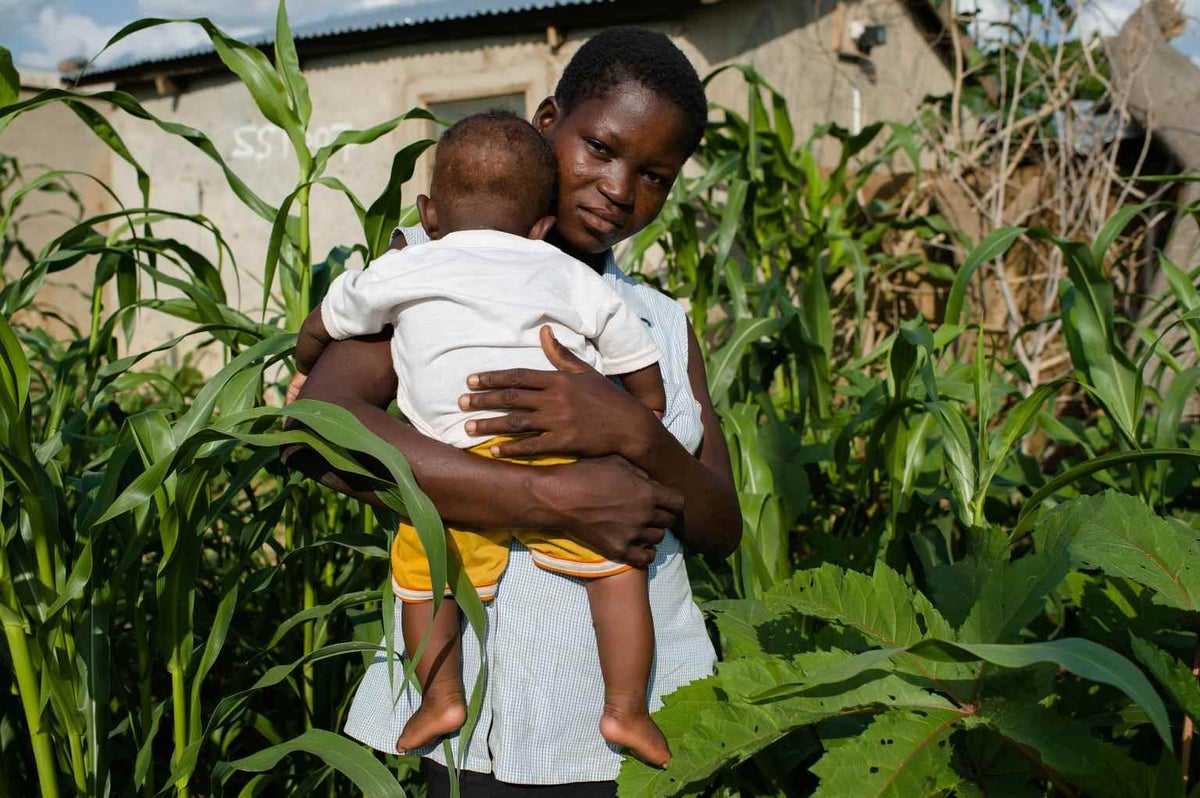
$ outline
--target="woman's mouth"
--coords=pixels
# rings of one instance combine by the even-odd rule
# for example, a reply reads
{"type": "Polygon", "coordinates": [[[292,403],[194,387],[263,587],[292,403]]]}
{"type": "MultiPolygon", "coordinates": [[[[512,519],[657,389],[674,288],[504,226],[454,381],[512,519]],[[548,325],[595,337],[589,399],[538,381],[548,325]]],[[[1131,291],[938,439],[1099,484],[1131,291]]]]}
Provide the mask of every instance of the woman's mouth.
{"type": "Polygon", "coordinates": [[[619,232],[624,226],[623,222],[608,215],[583,207],[579,207],[583,224],[586,228],[602,237],[609,237],[619,232]]]}

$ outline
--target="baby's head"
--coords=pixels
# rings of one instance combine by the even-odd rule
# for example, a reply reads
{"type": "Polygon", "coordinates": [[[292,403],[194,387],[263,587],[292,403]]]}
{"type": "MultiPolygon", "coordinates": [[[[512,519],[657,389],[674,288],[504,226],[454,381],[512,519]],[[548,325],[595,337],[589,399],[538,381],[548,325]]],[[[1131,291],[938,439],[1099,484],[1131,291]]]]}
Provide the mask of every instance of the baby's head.
{"type": "Polygon", "coordinates": [[[557,166],[552,149],[543,136],[529,123],[508,112],[492,111],[463,118],[446,131],[437,145],[430,197],[420,196],[417,201],[423,227],[433,239],[459,230],[491,229],[531,238],[542,238],[553,224],[552,211],[557,180],[557,166]]]}

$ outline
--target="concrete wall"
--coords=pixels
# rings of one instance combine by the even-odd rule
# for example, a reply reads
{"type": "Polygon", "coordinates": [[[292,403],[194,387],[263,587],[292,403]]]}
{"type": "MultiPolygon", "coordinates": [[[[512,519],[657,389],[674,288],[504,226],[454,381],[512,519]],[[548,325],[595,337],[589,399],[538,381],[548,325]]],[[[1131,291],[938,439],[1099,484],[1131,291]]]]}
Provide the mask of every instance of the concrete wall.
{"type": "MultiPolygon", "coordinates": [[[[949,89],[950,75],[914,27],[900,0],[863,0],[859,12],[867,22],[887,25],[888,43],[872,52],[879,74],[872,82],[859,66],[839,61],[834,48],[838,16],[830,0],[724,0],[657,27],[672,36],[703,74],[724,63],[750,63],[786,96],[798,137],[826,120],[850,127],[854,89],[860,91],[862,125],[881,119],[910,120],[923,96],[949,89]]],[[[315,144],[326,143],[340,130],[366,127],[418,105],[523,91],[529,114],[540,99],[551,93],[565,63],[594,30],[574,30],[558,48],[551,48],[544,33],[396,47],[317,58],[304,62],[314,107],[310,136],[315,144]]],[[[141,159],[152,176],[154,205],[187,213],[200,213],[216,222],[236,256],[236,271],[226,264],[231,302],[249,311],[261,312],[261,274],[270,227],[236,200],[217,167],[188,143],[167,136],[151,124],[115,113],[114,121],[132,151],[141,159]]],[[[298,170],[284,134],[264,122],[241,83],[215,75],[177,79],[177,91],[162,96],[144,84],[138,97],[154,115],[205,130],[225,160],[267,201],[276,205],[294,186],[298,170]]],[[[417,138],[436,134],[430,122],[409,122],[371,146],[346,149],[334,159],[328,173],[344,181],[366,204],[384,187],[394,151],[417,138]]],[[[312,233],[316,258],[323,258],[331,246],[361,241],[358,223],[344,199],[320,188],[314,192],[312,233]]],[[[710,89],[710,99],[742,111],[746,101],[740,77],[731,72],[718,77],[710,89]]],[[[135,347],[151,345],[188,328],[186,321],[143,318],[135,347]]],[[[212,239],[193,226],[162,223],[158,228],[207,253],[216,251],[212,239]]],[[[109,168],[122,197],[136,197],[133,169],[111,157],[109,168]]],[[[428,185],[427,158],[409,185],[408,202],[428,185]]]]}

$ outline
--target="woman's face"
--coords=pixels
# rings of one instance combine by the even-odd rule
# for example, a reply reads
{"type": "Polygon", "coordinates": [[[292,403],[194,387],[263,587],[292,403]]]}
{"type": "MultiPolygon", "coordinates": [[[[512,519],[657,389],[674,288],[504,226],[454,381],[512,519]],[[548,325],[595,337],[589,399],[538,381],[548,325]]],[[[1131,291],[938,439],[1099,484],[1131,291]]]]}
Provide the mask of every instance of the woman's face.
{"type": "Polygon", "coordinates": [[[552,144],[559,164],[559,188],[556,230],[567,244],[585,253],[599,253],[640,231],[658,215],[677,175],[689,154],[685,141],[686,119],[683,109],[634,81],[615,86],[602,97],[579,102],[570,114],[564,114],[553,96],[541,102],[533,122],[552,144]]]}

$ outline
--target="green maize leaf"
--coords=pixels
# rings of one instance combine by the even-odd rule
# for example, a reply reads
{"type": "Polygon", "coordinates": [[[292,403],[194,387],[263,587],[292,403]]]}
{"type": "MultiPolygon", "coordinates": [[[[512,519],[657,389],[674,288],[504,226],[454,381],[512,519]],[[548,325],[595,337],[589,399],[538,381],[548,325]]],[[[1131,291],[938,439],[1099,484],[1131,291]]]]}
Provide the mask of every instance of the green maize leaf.
{"type": "Polygon", "coordinates": [[[28,399],[31,376],[30,368],[24,350],[5,317],[0,317],[0,355],[3,359],[0,374],[5,403],[16,413],[22,412],[28,399]]]}
{"type": "Polygon", "coordinates": [[[993,231],[971,251],[961,269],[956,274],[947,299],[943,324],[959,325],[967,287],[976,270],[985,263],[1005,254],[1019,237],[1026,232],[1025,228],[1017,227],[1001,227],[993,231]]]}
{"type": "Polygon", "coordinates": [[[1115,452],[1091,458],[1070,468],[1041,487],[1027,500],[1021,511],[1018,522],[1011,536],[1012,541],[1018,539],[1027,533],[1038,518],[1037,510],[1043,501],[1070,485],[1091,474],[1117,466],[1169,459],[1182,459],[1200,462],[1200,451],[1170,448],[1115,452]]]}
{"type": "Polygon", "coordinates": [[[274,47],[275,51],[275,68],[279,78],[285,87],[302,129],[306,129],[311,118],[312,108],[307,82],[302,73],[286,10],[286,1],[280,0],[277,13],[274,47]]]}
{"type": "Polygon", "coordinates": [[[1125,205],[1118,209],[1104,224],[1094,237],[1091,252],[1092,261],[1098,265],[1103,264],[1109,249],[1133,219],[1159,203],[1142,203],[1131,205],[1125,205]]]}
{"type": "Polygon", "coordinates": [[[280,354],[294,347],[295,335],[290,333],[282,333],[271,338],[258,343],[241,353],[209,380],[197,395],[188,411],[174,427],[175,441],[177,446],[208,422],[216,406],[219,397],[232,379],[250,364],[263,358],[280,354]]]}
{"type": "Polygon", "coordinates": [[[7,48],[0,47],[0,109],[19,100],[20,88],[20,80],[19,75],[13,64],[11,53],[7,48]]]}
{"type": "Polygon", "coordinates": [[[267,120],[284,131],[293,145],[302,172],[308,170],[310,158],[304,136],[304,125],[289,102],[288,92],[264,53],[257,48],[231,38],[206,18],[171,19],[144,18],[128,24],[112,36],[98,55],[128,36],[139,31],[166,24],[190,23],[200,26],[208,36],[219,58],[239,79],[246,88],[259,110],[267,120]]]}
{"type": "Polygon", "coordinates": [[[988,457],[989,461],[981,479],[976,497],[976,505],[981,505],[984,495],[1015,444],[1027,434],[1037,420],[1044,404],[1058,393],[1067,382],[1064,378],[1041,385],[1029,395],[1023,398],[1007,412],[991,434],[988,449],[988,457]]]}
{"type": "Polygon", "coordinates": [[[960,661],[964,654],[971,660],[980,660],[1006,668],[1022,668],[1044,662],[1052,663],[1083,678],[1113,686],[1124,694],[1144,711],[1165,745],[1173,750],[1168,717],[1162,701],[1142,672],[1127,659],[1109,648],[1082,638],[1061,638],[1053,641],[1019,644],[981,644],[930,640],[909,647],[908,652],[915,656],[937,660],[947,657],[960,661]]]}
{"type": "MultiPolygon", "coordinates": [[[[1021,703],[1002,698],[989,698],[981,703],[976,718],[981,725],[1022,746],[1036,751],[1045,766],[1076,784],[1085,786],[1089,794],[1107,798],[1128,798],[1132,796],[1164,796],[1172,794],[1147,792],[1146,784],[1152,777],[1151,769],[1129,757],[1122,748],[1103,741],[1084,723],[1063,718],[1053,711],[1032,703],[1021,703]]],[[[1178,796],[1178,781],[1174,795],[1178,796]]]]}
{"type": "MultiPolygon", "coordinates": [[[[343,656],[380,651],[380,646],[359,642],[334,643],[317,649],[293,662],[272,667],[249,688],[226,696],[217,704],[204,728],[204,734],[191,742],[176,762],[168,780],[172,784],[184,778],[195,769],[201,745],[212,732],[226,724],[231,717],[241,709],[255,692],[281,683],[288,679],[294,671],[308,664],[343,656]]],[[[350,745],[364,751],[346,738],[341,738],[350,745]]]]}
{"type": "Polygon", "coordinates": [[[200,739],[202,732],[202,692],[205,680],[223,649],[236,608],[239,595],[239,583],[233,582],[232,586],[220,599],[199,661],[191,678],[190,702],[188,716],[190,726],[189,735],[190,739],[200,739]]]}
{"type": "Polygon", "coordinates": [[[1015,642],[1020,632],[1044,610],[1045,597],[1065,578],[1071,562],[1064,551],[1040,552],[1020,558],[1014,562],[995,562],[985,569],[975,603],[965,621],[958,631],[957,639],[964,642],[993,643],[1015,642]]]}
{"type": "Polygon", "coordinates": [[[1153,590],[1155,603],[1190,611],[1200,610],[1200,540],[1189,531],[1180,530],[1158,515],[1139,498],[1112,491],[1071,500],[1043,516],[1034,532],[1034,540],[1040,552],[1066,551],[1078,566],[1100,570],[1108,575],[1128,578],[1153,590]]]}
{"type": "Polygon", "coordinates": [[[197,129],[178,123],[165,121],[151,114],[129,93],[117,91],[104,91],[91,93],[75,92],[59,89],[51,89],[40,92],[30,99],[0,109],[0,131],[14,118],[21,114],[52,103],[76,100],[95,103],[111,103],[132,116],[151,122],[165,132],[178,136],[196,147],[219,166],[234,193],[249,209],[262,218],[272,220],[275,209],[259,197],[236,173],[231,170],[207,135],[197,129]]]}
{"type": "Polygon", "coordinates": [[[1200,383],[1200,367],[1195,367],[1174,375],[1160,405],[1154,443],[1156,448],[1164,449],[1176,446],[1179,442],[1179,434],[1182,417],[1189,401],[1200,383]]]}
{"type": "Polygon", "coordinates": [[[298,737],[235,761],[218,763],[213,772],[214,782],[222,787],[235,771],[262,772],[271,770],[286,756],[299,752],[314,755],[328,766],[343,774],[368,798],[403,798],[406,794],[394,775],[366,748],[339,734],[319,729],[311,729],[298,737]]]}
{"type": "Polygon", "coordinates": [[[128,148],[110,121],[101,113],[87,104],[74,101],[66,101],[65,103],[93,133],[116,154],[135,170],[137,184],[144,202],[148,201],[149,193],[149,176],[128,148]]]}
{"type": "Polygon", "coordinates": [[[48,623],[54,620],[63,610],[67,605],[83,597],[93,576],[93,562],[92,545],[90,541],[85,543],[75,556],[75,560],[66,582],[59,587],[56,599],[47,610],[40,622],[48,623]]]}
{"type": "Polygon", "coordinates": [[[812,798],[831,798],[845,796],[889,798],[920,798],[938,796],[959,780],[950,766],[952,749],[949,740],[955,726],[963,720],[964,713],[951,709],[908,710],[903,708],[879,715],[864,732],[842,745],[831,748],[811,769],[822,780],[812,798]]]}
{"type": "Polygon", "coordinates": [[[1131,633],[1130,640],[1134,654],[1185,713],[1193,718],[1200,718],[1200,684],[1188,665],[1151,643],[1131,633]]]}
{"type": "Polygon", "coordinates": [[[1140,415],[1136,400],[1137,375],[1122,347],[1114,325],[1113,286],[1103,271],[1102,264],[1093,259],[1091,252],[1084,244],[1041,233],[1037,237],[1050,240],[1061,251],[1071,282],[1064,284],[1061,300],[1064,336],[1075,367],[1131,444],[1135,446],[1139,443],[1136,432],[1140,415]]]}
{"type": "Polygon", "coordinates": [[[412,177],[417,159],[427,149],[435,143],[429,139],[423,139],[405,146],[394,155],[387,182],[377,198],[369,206],[362,217],[363,230],[370,259],[377,258],[387,250],[391,241],[391,234],[403,211],[402,187],[412,177]]]}
{"type": "Polygon", "coordinates": [[[665,697],[663,707],[653,716],[672,746],[673,758],[668,768],[659,771],[629,757],[623,762],[618,782],[618,794],[624,798],[656,798],[694,792],[723,767],[743,761],[796,728],[841,715],[857,713],[868,707],[906,707],[942,710],[950,705],[943,699],[894,676],[856,682],[839,691],[755,704],[738,699],[772,685],[792,683],[803,679],[805,673],[823,671],[849,656],[843,652],[812,652],[788,662],[776,657],[750,656],[734,662],[718,664],[718,675],[688,684],[665,697]]]}
{"type": "MultiPolygon", "coordinates": [[[[379,590],[365,590],[341,595],[333,602],[308,608],[294,614],[281,624],[264,647],[266,650],[274,649],[288,632],[306,622],[323,619],[350,606],[355,606],[377,601],[379,597],[379,590]]],[[[289,555],[295,554],[294,550],[289,555]]]]}
{"type": "Polygon", "coordinates": [[[941,442],[946,454],[948,474],[960,516],[969,527],[978,526],[985,520],[973,513],[977,484],[976,455],[963,413],[959,406],[938,401],[926,403],[926,407],[936,420],[941,433],[941,442]]]}
{"type": "Polygon", "coordinates": [[[390,132],[405,121],[416,119],[431,121],[436,121],[428,111],[420,108],[415,108],[372,127],[359,130],[349,130],[340,132],[333,141],[322,147],[313,155],[313,174],[321,174],[331,158],[345,146],[369,144],[390,132]]]}

